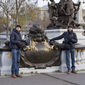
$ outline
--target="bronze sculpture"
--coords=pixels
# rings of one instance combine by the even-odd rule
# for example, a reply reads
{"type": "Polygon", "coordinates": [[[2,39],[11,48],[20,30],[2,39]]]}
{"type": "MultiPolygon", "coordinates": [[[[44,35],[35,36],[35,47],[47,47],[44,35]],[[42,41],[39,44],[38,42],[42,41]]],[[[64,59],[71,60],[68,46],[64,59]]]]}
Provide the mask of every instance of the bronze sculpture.
{"type": "Polygon", "coordinates": [[[57,28],[61,27],[65,29],[66,28],[70,25],[74,27],[75,28],[80,25],[78,24],[77,24],[75,20],[76,20],[76,15],[78,11],[80,6],[80,2],[77,4],[76,4],[71,0],[60,0],[60,2],[59,3],[55,3],[55,1],[54,0],[50,0],[51,2],[51,4],[48,3],[49,11],[48,9],[49,13],[49,17],[51,22],[47,28],[49,29],[52,28],[57,28]]]}
{"type": "Polygon", "coordinates": [[[41,68],[45,68],[49,66],[59,66],[61,63],[60,58],[61,50],[58,46],[57,48],[57,45],[51,45],[53,46],[50,45],[47,37],[42,29],[39,25],[33,25],[33,27],[29,30],[30,42],[31,42],[30,45],[24,47],[21,51],[21,60],[20,64],[21,68],[24,67],[30,67],[41,68]]]}

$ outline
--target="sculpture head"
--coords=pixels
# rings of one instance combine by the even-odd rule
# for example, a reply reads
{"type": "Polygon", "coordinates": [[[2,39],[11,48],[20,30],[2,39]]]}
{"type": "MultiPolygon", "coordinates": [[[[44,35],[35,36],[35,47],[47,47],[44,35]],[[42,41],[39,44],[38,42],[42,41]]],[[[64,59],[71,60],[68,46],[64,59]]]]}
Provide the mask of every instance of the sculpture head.
{"type": "Polygon", "coordinates": [[[46,37],[44,33],[44,29],[43,31],[41,27],[39,24],[34,24],[30,30],[29,31],[29,35],[33,41],[37,42],[41,42],[46,40],[46,37]]]}

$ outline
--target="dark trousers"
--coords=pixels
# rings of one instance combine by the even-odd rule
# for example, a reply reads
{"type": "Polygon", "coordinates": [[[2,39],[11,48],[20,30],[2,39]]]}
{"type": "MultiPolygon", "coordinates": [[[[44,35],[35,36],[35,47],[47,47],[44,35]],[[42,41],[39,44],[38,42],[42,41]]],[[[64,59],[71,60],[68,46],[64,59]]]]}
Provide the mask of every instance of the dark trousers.
{"type": "Polygon", "coordinates": [[[71,67],[73,72],[74,70],[75,72],[75,49],[73,48],[74,49],[66,50],[65,49],[66,57],[66,63],[68,71],[71,71],[71,67]],[[72,68],[70,65],[70,57],[71,58],[72,68]]]}

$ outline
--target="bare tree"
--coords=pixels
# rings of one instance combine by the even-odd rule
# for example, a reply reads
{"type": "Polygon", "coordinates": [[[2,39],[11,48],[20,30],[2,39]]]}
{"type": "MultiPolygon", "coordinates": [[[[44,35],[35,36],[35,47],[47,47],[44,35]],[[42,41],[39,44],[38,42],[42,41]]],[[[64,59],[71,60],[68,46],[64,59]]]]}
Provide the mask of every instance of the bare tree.
{"type": "Polygon", "coordinates": [[[19,24],[18,19],[18,18],[20,11],[21,7],[24,7],[22,5],[24,4],[25,0],[16,0],[16,24],[19,24]]]}
{"type": "Polygon", "coordinates": [[[19,22],[18,17],[19,15],[21,11],[20,11],[23,6],[23,5],[25,1],[26,0],[0,0],[0,9],[3,9],[1,10],[3,13],[3,15],[6,19],[7,23],[5,23],[5,27],[7,31],[7,35],[8,35],[8,31],[9,29],[8,30],[9,26],[10,18],[13,18],[16,24],[18,24],[18,20],[19,22]],[[13,17],[13,15],[14,15],[14,16],[13,17]]]}
{"type": "Polygon", "coordinates": [[[40,13],[39,9],[36,5],[30,4],[26,4],[26,14],[28,23],[32,23],[30,24],[36,23],[37,19],[38,20],[40,13]]]}
{"type": "Polygon", "coordinates": [[[9,31],[8,27],[9,21],[9,17],[14,8],[15,3],[10,0],[4,0],[6,1],[0,0],[0,7],[2,8],[3,14],[6,18],[7,24],[6,22],[5,27],[7,31],[7,37],[8,35],[8,29],[9,31]]]}
{"type": "Polygon", "coordinates": [[[17,24],[19,24],[23,27],[27,25],[31,22],[31,24],[36,22],[38,20],[39,16],[39,12],[40,12],[38,7],[35,5],[27,3],[26,0],[0,0],[0,10],[2,8],[1,12],[2,10],[3,12],[3,17],[7,18],[5,19],[6,21],[6,23],[4,23],[7,30],[7,34],[8,34],[9,26],[10,19],[13,19],[14,23],[12,26],[14,25],[15,26],[17,24]]]}

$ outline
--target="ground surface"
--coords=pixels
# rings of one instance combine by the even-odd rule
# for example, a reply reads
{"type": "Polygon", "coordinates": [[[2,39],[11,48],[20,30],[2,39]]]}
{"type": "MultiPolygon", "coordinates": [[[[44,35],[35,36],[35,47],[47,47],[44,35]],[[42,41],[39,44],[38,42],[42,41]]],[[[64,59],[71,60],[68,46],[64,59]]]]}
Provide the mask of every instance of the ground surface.
{"type": "Polygon", "coordinates": [[[0,85],[85,85],[85,73],[72,74],[72,73],[69,75],[65,73],[60,73],[54,72],[56,73],[50,73],[46,74],[48,73],[44,74],[46,73],[42,74],[29,74],[25,75],[27,74],[23,75],[23,78],[18,78],[14,79],[9,76],[0,76],[0,85]]]}

